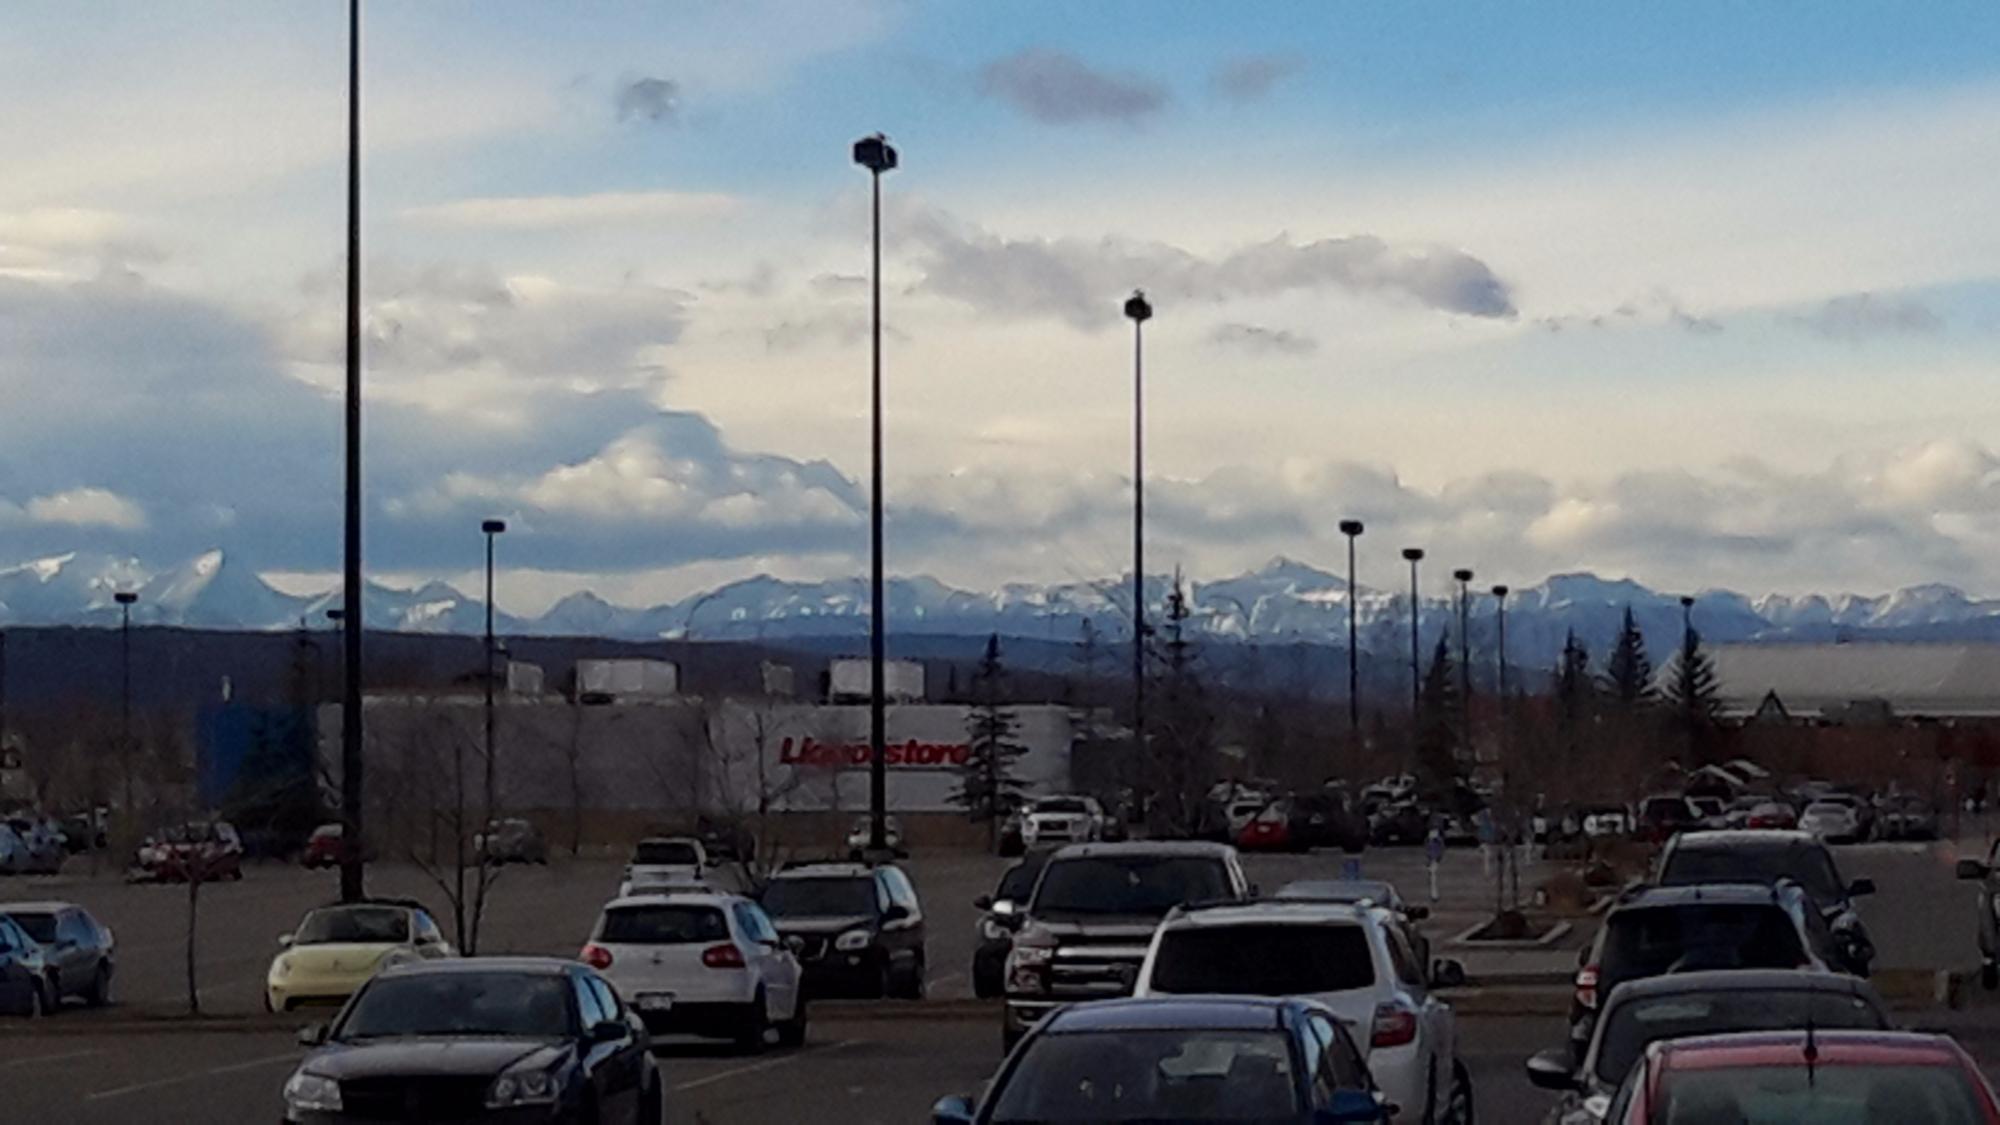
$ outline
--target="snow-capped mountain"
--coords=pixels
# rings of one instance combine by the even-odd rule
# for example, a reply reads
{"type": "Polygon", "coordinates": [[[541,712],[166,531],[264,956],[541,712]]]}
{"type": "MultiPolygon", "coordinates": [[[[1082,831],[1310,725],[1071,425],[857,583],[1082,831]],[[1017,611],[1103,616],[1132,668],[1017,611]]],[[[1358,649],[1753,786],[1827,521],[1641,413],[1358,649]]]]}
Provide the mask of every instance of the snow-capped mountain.
{"type": "MultiPolygon", "coordinates": [[[[114,625],[119,618],[114,592],[136,591],[135,624],[266,631],[325,625],[324,610],[339,603],[339,591],[299,597],[274,589],[247,563],[216,549],[157,571],[134,559],[68,553],[0,569],[0,625],[114,625]]],[[[496,627],[509,634],[627,639],[764,640],[865,637],[869,618],[868,583],[859,577],[800,583],[759,574],[664,605],[625,608],[586,591],[571,594],[534,619],[497,614],[496,627]]],[[[1212,581],[1187,581],[1188,630],[1207,641],[1345,646],[1350,612],[1364,649],[1403,652],[1409,643],[1407,592],[1348,586],[1342,577],[1297,560],[1278,558],[1248,573],[1212,581]]],[[[1692,619],[1705,638],[1718,642],[1856,638],[2000,640],[2000,600],[1978,600],[1953,587],[1932,584],[1879,596],[1769,595],[1755,598],[1716,589],[1697,595],[1692,619]]],[[[960,637],[994,634],[1064,643],[1080,641],[1086,625],[1105,644],[1130,638],[1130,575],[1094,582],[1012,583],[990,591],[964,590],[921,575],[889,580],[886,603],[892,631],[903,636],[960,637]]],[[[1574,572],[1511,593],[1506,622],[1510,659],[1536,661],[1559,650],[1571,630],[1594,652],[1603,653],[1629,608],[1660,663],[1678,642],[1683,616],[1679,598],[1631,581],[1574,572]]],[[[447,584],[435,581],[410,590],[370,583],[364,591],[364,614],[370,629],[473,635],[484,628],[484,604],[447,584]]],[[[1474,654],[1494,652],[1498,607],[1492,595],[1476,587],[1466,612],[1474,654]]],[[[1444,629],[1457,633],[1459,609],[1455,590],[1422,600],[1421,631],[1427,645],[1444,629]]],[[[1147,576],[1148,621],[1163,629],[1172,577],[1147,576]]],[[[1430,590],[1449,584],[1427,575],[1430,590]]]]}

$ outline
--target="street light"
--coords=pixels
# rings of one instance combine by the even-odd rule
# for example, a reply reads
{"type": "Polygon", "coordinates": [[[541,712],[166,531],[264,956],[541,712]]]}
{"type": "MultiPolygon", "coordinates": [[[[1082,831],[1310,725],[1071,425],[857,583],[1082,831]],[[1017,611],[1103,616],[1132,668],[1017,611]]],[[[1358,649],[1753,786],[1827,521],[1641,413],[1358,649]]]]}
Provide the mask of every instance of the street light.
{"type": "Polygon", "coordinates": [[[1344,519],[1339,522],[1339,530],[1347,538],[1347,579],[1346,602],[1348,622],[1348,678],[1350,735],[1351,741],[1357,752],[1360,744],[1360,721],[1361,717],[1359,691],[1358,609],[1356,585],[1356,541],[1364,531],[1363,521],[1356,519],[1344,519]]]}
{"type": "Polygon", "coordinates": [[[1414,739],[1421,703],[1420,632],[1419,563],[1426,556],[1423,548],[1403,548],[1402,557],[1409,563],[1411,583],[1410,587],[1411,657],[1412,685],[1412,730],[1414,739]]]}
{"type": "Polygon", "coordinates": [[[494,629],[495,545],[497,537],[506,531],[505,521],[497,519],[486,519],[481,525],[486,547],[484,627],[484,719],[486,811],[491,814],[496,794],[495,775],[496,754],[495,741],[495,633],[494,629]]]}
{"type": "Polygon", "coordinates": [[[1501,702],[1503,717],[1507,706],[1507,675],[1508,665],[1505,626],[1506,616],[1506,600],[1509,594],[1509,587],[1503,584],[1496,584],[1490,589],[1497,602],[1497,631],[1496,635],[1498,674],[1498,692],[1501,702]]]}
{"type": "Polygon", "coordinates": [[[1124,314],[1134,324],[1134,452],[1133,605],[1134,623],[1133,651],[1134,745],[1143,757],[1145,742],[1145,663],[1146,611],[1144,588],[1144,461],[1143,324],[1153,316],[1153,309],[1142,290],[1135,290],[1124,306],[1124,314]]]}
{"type": "Polygon", "coordinates": [[[898,167],[898,153],[879,132],[853,143],[853,161],[870,172],[872,191],[872,275],[871,374],[871,612],[870,645],[871,680],[870,713],[870,820],[869,851],[878,854],[886,851],[886,781],[885,608],[883,552],[882,342],[881,330],[881,175],[898,167]]]}
{"type": "Polygon", "coordinates": [[[137,592],[122,590],[115,592],[113,596],[121,611],[121,728],[120,763],[124,778],[124,813],[129,818],[132,814],[131,773],[130,758],[132,751],[131,720],[131,655],[130,642],[131,608],[138,600],[137,592]]]}
{"type": "Polygon", "coordinates": [[[1474,570],[1460,567],[1453,572],[1453,576],[1460,586],[1458,611],[1460,636],[1461,720],[1461,740],[1463,752],[1471,753],[1471,707],[1472,687],[1469,642],[1469,608],[1470,604],[1469,583],[1474,579],[1474,570]]]}
{"type": "Polygon", "coordinates": [[[349,0],[348,137],[346,216],[344,495],[343,577],[343,653],[341,801],[344,845],[340,878],[340,901],[351,903],[364,899],[364,776],[362,685],[362,642],[364,631],[362,592],[361,424],[360,155],[360,0],[349,0]]]}

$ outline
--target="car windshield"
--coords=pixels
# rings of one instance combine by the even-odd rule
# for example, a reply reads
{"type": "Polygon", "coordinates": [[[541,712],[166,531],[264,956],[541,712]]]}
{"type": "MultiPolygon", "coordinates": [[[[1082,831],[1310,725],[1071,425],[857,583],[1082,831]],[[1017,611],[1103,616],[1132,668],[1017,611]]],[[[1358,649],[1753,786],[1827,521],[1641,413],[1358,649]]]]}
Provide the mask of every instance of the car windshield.
{"type": "Polygon", "coordinates": [[[1081,800],[1074,798],[1047,798],[1035,804],[1035,811],[1039,813],[1070,814],[1079,814],[1088,811],[1081,800]]]}
{"type": "Polygon", "coordinates": [[[700,862],[700,853],[693,844],[683,841],[643,841],[637,845],[632,862],[639,865],[658,866],[697,866],[700,862]]]}
{"type": "Polygon", "coordinates": [[[408,912],[398,907],[356,906],[315,910],[304,919],[294,937],[294,944],[301,945],[340,943],[401,943],[410,939],[408,912]]]}
{"type": "Polygon", "coordinates": [[[1376,979],[1367,936],[1360,926],[1349,924],[1247,924],[1227,926],[1192,926],[1162,932],[1148,987],[1151,991],[1170,994],[1225,994],[1284,996],[1331,993],[1371,987],[1376,979]]]}
{"type": "Polygon", "coordinates": [[[1050,863],[1038,885],[1032,912],[1042,914],[1162,916],[1179,904],[1227,897],[1230,888],[1222,861],[1209,857],[1132,855],[1077,858],[1050,863]]]}
{"type": "Polygon", "coordinates": [[[764,910],[774,918],[793,917],[844,917],[874,915],[878,902],[874,881],[866,876],[777,879],[766,888],[761,900],[764,910]]]}
{"type": "Polygon", "coordinates": [[[1688,886],[1712,883],[1755,883],[1768,885],[1784,879],[1797,882],[1814,901],[1825,904],[1841,900],[1845,892],[1828,854],[1818,846],[1788,842],[1776,847],[1734,842],[1730,847],[1683,847],[1675,849],[1661,872],[1660,883],[1665,886],[1688,886]]]}
{"type": "Polygon", "coordinates": [[[730,935],[722,911],[714,907],[687,905],[639,905],[614,908],[606,912],[600,925],[597,940],[610,944],[676,944],[711,943],[729,940],[730,935]]]}
{"type": "Polygon", "coordinates": [[[492,971],[451,971],[375,978],[355,999],[331,1037],[339,1042],[398,1037],[493,1037],[560,1038],[571,1034],[570,982],[563,974],[492,971]]]}
{"type": "Polygon", "coordinates": [[[8,912],[8,916],[37,943],[45,945],[54,943],[56,939],[57,919],[53,913],[8,912]]]}
{"type": "Polygon", "coordinates": [[[989,1119],[994,1125],[1027,1125],[1031,1123],[1259,1123],[1297,1120],[1299,1098],[1287,1036],[1277,1031],[1146,1030],[1042,1035],[1034,1040],[996,1097],[989,1119]]]}
{"type": "Polygon", "coordinates": [[[1802,940],[1792,917],[1776,904],[1692,904],[1646,908],[1617,913],[1610,921],[1600,969],[1602,987],[1621,981],[1686,971],[1762,968],[1796,968],[1808,962],[1802,940]]]}
{"type": "Polygon", "coordinates": [[[1824,1029],[1884,1029],[1889,1025],[1880,1010],[1866,1000],[1855,996],[1795,989],[1738,989],[1653,997],[1616,1004],[1601,1024],[1594,1073],[1604,1084],[1617,1085],[1652,1042],[1700,1035],[1799,1028],[1809,1025],[1824,1029]]]}
{"type": "Polygon", "coordinates": [[[1019,903],[1027,899],[1034,889],[1035,883],[1043,868],[1044,864],[1023,862],[1013,866],[1002,876],[995,894],[995,899],[1019,903]]]}
{"type": "Polygon", "coordinates": [[[1668,1072],[1664,1079],[1653,1120],[1668,1122],[1810,1122],[1816,1125],[1972,1125],[1986,1120],[1979,1097],[1959,1069],[1935,1065],[1857,1065],[1808,1067],[1801,1065],[1729,1067],[1668,1072]]]}

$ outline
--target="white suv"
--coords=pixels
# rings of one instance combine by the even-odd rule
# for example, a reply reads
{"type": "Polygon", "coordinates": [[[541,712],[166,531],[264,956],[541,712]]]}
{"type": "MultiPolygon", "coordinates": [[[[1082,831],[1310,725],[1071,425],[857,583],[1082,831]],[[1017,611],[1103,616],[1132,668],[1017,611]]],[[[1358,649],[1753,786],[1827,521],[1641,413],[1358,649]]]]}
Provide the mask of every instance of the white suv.
{"type": "Polygon", "coordinates": [[[604,907],[580,958],[610,982],[654,1034],[687,1034],[734,1039],[744,1050],[761,1052],[773,1027],[782,1046],[800,1046],[806,1038],[807,1013],[798,960],[755,901],[724,893],[638,894],[613,900],[604,907]]]}
{"type": "Polygon", "coordinates": [[[1396,1121],[1469,1122],[1472,1116],[1470,1074],[1457,1057],[1455,1018],[1449,1005],[1436,998],[1398,917],[1367,902],[1264,901],[1179,910],[1169,914],[1156,930],[1134,993],[1136,997],[1206,994],[1304,997],[1330,1007],[1353,1031],[1382,1095],[1397,1107],[1396,1121]]]}
{"type": "Polygon", "coordinates": [[[1101,805],[1092,797],[1062,795],[1042,798],[1033,803],[1025,814],[1022,831],[1023,843],[1028,848],[1043,848],[1097,841],[1101,836],[1105,817],[1101,805]]]}

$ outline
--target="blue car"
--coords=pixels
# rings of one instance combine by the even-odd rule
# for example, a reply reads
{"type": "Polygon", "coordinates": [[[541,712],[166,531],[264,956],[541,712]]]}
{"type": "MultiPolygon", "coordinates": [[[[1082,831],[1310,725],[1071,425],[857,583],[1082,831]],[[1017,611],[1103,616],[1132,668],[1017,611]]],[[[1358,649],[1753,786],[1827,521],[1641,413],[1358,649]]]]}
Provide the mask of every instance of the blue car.
{"type": "Polygon", "coordinates": [[[1036,1024],[1007,1058],[982,1101],[960,1096],[942,1099],[932,1110],[933,1125],[1002,1125],[1009,1122],[1122,1122],[1280,1125],[1386,1121],[1397,1111],[1377,1094],[1360,1049],[1331,1010],[1310,1001],[1286,998],[1180,997],[1100,1001],[1059,1008],[1036,1024]]]}

